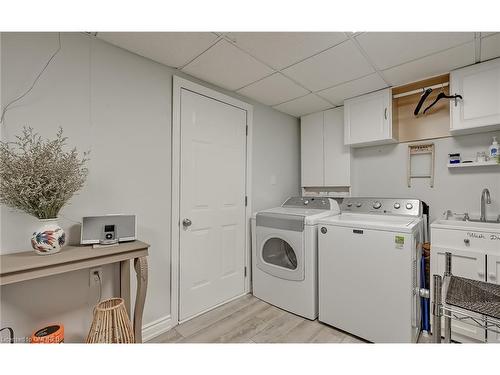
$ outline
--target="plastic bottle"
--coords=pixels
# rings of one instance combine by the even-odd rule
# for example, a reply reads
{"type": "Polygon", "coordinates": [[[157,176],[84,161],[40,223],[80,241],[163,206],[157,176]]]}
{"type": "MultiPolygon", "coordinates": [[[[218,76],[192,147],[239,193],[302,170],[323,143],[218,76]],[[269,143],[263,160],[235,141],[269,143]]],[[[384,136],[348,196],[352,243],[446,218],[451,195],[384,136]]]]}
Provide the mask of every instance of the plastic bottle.
{"type": "Polygon", "coordinates": [[[497,141],[496,136],[495,137],[494,135],[492,144],[489,148],[489,154],[490,158],[497,158],[499,155],[499,145],[497,141]]]}

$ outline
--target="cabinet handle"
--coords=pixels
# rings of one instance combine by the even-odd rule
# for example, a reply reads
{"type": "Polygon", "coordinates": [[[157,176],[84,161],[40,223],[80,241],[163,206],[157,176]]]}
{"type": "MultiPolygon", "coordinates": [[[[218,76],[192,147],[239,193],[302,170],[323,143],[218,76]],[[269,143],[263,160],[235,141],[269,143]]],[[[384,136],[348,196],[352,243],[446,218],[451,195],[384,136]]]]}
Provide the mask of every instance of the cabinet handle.
{"type": "Polygon", "coordinates": [[[490,273],[489,276],[490,280],[496,280],[496,274],[492,273],[490,273]]]}
{"type": "Polygon", "coordinates": [[[384,119],[387,120],[387,106],[384,110],[384,119]]]}
{"type": "Polygon", "coordinates": [[[482,271],[478,271],[477,274],[478,272],[478,276],[483,277],[484,277],[485,273],[482,271]]]}

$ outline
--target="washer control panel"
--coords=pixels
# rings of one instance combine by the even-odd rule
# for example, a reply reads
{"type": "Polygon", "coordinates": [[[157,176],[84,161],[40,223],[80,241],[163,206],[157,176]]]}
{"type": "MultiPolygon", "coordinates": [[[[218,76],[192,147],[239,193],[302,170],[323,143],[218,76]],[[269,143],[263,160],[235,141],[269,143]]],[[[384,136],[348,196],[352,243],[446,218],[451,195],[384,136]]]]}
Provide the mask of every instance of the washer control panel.
{"type": "Polygon", "coordinates": [[[382,198],[358,197],[349,197],[344,199],[340,206],[341,212],[364,213],[371,213],[384,214],[408,216],[416,216],[418,217],[422,215],[422,205],[420,200],[414,199],[382,198]]]}

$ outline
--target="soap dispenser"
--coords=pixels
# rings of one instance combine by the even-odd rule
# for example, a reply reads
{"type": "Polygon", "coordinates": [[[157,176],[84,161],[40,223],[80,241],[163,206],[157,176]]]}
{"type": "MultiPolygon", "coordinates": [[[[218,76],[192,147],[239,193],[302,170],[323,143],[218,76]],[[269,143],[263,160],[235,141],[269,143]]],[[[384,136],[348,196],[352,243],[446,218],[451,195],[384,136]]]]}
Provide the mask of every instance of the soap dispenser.
{"type": "Polygon", "coordinates": [[[489,148],[489,154],[490,158],[495,158],[499,156],[499,145],[497,141],[496,136],[495,137],[494,135],[492,144],[489,148]]]}

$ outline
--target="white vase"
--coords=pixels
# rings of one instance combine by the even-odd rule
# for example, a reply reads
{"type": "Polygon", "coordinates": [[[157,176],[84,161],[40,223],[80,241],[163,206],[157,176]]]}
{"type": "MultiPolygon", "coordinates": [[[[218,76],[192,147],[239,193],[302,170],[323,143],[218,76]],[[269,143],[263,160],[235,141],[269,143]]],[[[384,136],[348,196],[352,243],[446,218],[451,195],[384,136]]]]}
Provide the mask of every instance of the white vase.
{"type": "Polygon", "coordinates": [[[46,255],[58,253],[64,245],[66,240],[65,232],[58,224],[57,218],[52,219],[40,219],[40,228],[34,232],[31,241],[32,246],[36,253],[42,255],[46,255]]]}

